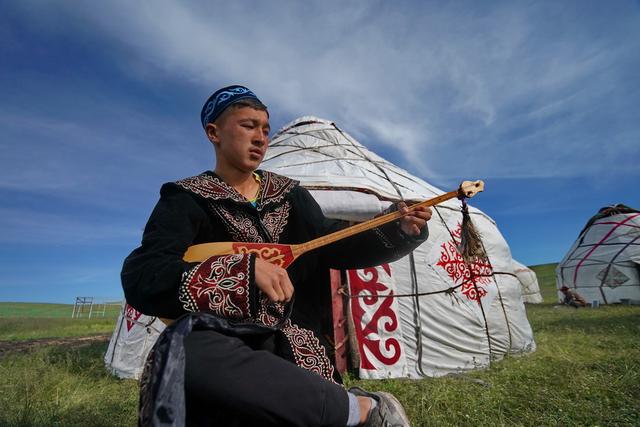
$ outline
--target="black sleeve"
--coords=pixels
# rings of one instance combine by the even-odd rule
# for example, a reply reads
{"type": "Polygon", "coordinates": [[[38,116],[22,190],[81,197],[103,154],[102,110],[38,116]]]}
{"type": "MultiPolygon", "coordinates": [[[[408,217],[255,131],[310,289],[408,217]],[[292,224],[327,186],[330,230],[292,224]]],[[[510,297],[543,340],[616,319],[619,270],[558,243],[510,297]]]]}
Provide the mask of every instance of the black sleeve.
{"type": "MultiPolygon", "coordinates": [[[[419,236],[408,236],[401,229],[397,220],[376,228],[350,237],[318,249],[321,262],[331,269],[352,269],[368,267],[394,261],[408,254],[428,238],[428,229],[426,225],[419,236]]],[[[348,223],[344,221],[329,219],[325,217],[319,205],[307,190],[300,187],[299,196],[304,204],[308,226],[314,228],[314,233],[317,237],[326,235],[347,227],[348,223]]],[[[391,210],[396,209],[394,204],[391,210]]]]}
{"type": "Polygon", "coordinates": [[[122,284],[127,302],[144,314],[170,318],[176,318],[185,312],[179,301],[178,290],[183,274],[197,264],[184,262],[182,257],[187,248],[192,244],[201,226],[207,219],[206,213],[193,197],[183,191],[173,190],[165,185],[161,192],[161,197],[154,209],[145,228],[141,246],[136,249],[125,259],[121,275],[122,284]]]}

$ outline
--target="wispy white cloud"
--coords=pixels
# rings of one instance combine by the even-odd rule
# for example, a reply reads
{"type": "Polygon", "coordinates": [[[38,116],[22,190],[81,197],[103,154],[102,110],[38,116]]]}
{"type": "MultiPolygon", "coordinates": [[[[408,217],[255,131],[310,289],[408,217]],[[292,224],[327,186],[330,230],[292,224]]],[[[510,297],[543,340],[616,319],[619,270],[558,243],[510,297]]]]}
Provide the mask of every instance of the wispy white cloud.
{"type": "MultiPolygon", "coordinates": [[[[508,2],[480,7],[470,3],[449,5],[408,2],[305,3],[293,2],[155,2],[153,7],[143,3],[121,1],[103,4],[51,6],[50,15],[68,20],[83,31],[99,32],[123,50],[122,65],[143,74],[146,66],[192,83],[206,93],[217,85],[242,81],[256,90],[267,102],[286,115],[316,114],[333,120],[368,144],[401,150],[408,165],[428,175],[449,176],[452,164],[483,176],[553,176],[600,172],[606,165],[586,161],[591,152],[601,150],[600,141],[580,129],[584,121],[592,120],[611,104],[620,70],[638,65],[639,60],[624,62],[640,45],[637,5],[621,2],[614,8],[588,3],[602,21],[591,22],[580,14],[582,2],[559,5],[551,3],[515,4],[508,2]],[[515,136],[504,136],[505,129],[512,129],[515,136]],[[600,31],[602,22],[607,24],[608,32],[600,31]]],[[[611,161],[639,155],[637,146],[616,138],[617,153],[611,161]]],[[[610,133],[615,140],[620,127],[611,124],[610,133]]]]}
{"type": "Polygon", "coordinates": [[[0,111],[0,125],[5,143],[1,148],[0,171],[0,190],[22,191],[83,200],[90,204],[112,204],[127,196],[125,190],[146,189],[156,187],[165,180],[173,179],[207,166],[212,162],[213,156],[199,132],[190,132],[178,123],[155,120],[134,111],[121,111],[117,117],[109,116],[107,120],[88,123],[72,118],[56,119],[12,112],[0,111]],[[181,172],[175,169],[180,165],[189,171],[181,172]],[[193,156],[200,150],[203,156],[193,156]],[[188,138],[197,134],[198,138],[188,138]],[[178,165],[175,159],[181,159],[178,165]]]}

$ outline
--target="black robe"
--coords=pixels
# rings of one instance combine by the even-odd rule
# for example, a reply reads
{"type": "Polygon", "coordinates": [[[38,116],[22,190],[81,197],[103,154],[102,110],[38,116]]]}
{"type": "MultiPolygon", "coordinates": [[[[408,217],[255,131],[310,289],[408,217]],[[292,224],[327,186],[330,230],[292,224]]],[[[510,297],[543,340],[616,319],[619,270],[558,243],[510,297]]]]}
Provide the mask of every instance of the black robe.
{"type": "MultiPolygon", "coordinates": [[[[303,255],[287,269],[295,290],[294,300],[288,305],[270,303],[257,287],[254,278],[255,254],[245,254],[214,256],[200,263],[186,263],[182,258],[188,246],[200,243],[229,241],[244,242],[302,243],[344,228],[348,223],[326,218],[309,192],[291,179],[265,171],[256,171],[261,177],[260,192],[256,208],[211,171],[200,175],[164,185],[161,190],[161,197],[146,225],[141,246],[133,251],[125,261],[122,272],[122,283],[128,303],[144,314],[173,319],[189,313],[209,313],[198,319],[199,314],[191,314],[186,323],[229,333],[272,333],[271,351],[332,381],[340,381],[333,367],[331,292],[329,284],[329,269],[363,268],[395,260],[405,255],[426,239],[426,226],[419,237],[406,236],[400,229],[397,221],[337,242],[303,255]]],[[[156,359],[160,351],[169,352],[162,344],[177,330],[174,323],[160,339],[154,351],[156,359]]],[[[162,376],[162,370],[157,367],[153,371],[162,376]]],[[[185,333],[191,328],[177,327],[185,333]]]]}

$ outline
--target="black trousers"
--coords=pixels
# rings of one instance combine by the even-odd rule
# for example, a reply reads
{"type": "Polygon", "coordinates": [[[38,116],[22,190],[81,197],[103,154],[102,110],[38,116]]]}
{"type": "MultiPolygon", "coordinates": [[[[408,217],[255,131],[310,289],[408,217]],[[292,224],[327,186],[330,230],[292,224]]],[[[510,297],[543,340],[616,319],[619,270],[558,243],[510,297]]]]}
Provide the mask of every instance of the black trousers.
{"type": "Polygon", "coordinates": [[[212,330],[194,330],[185,339],[185,377],[186,421],[188,426],[312,426],[345,427],[348,416],[348,396],[343,388],[276,355],[268,341],[249,336],[228,336],[212,330]]]}

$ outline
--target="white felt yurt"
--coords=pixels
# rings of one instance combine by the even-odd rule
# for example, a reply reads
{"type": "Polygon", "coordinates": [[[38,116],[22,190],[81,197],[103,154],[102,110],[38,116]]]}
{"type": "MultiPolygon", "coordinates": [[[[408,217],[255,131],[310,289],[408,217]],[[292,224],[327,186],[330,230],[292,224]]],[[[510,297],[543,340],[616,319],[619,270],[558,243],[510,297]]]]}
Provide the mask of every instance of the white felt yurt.
{"type": "Polygon", "coordinates": [[[538,304],[543,302],[543,298],[540,292],[538,279],[536,273],[531,269],[522,264],[516,260],[512,260],[514,273],[520,282],[523,302],[526,303],[538,304]]]}
{"type": "Polygon", "coordinates": [[[147,355],[155,343],[159,334],[164,330],[165,325],[159,318],[147,316],[136,310],[125,302],[119,316],[106,353],[104,358],[106,366],[113,374],[121,378],[133,378],[138,379],[142,372],[147,355]]]}
{"type": "MultiPolygon", "coordinates": [[[[603,208],[589,221],[556,269],[556,281],[558,289],[565,286],[575,291],[588,302],[597,301],[601,304],[607,304],[625,302],[640,302],[640,211],[620,204],[603,208]]],[[[562,300],[562,294],[558,292],[559,300],[562,300]]]]}
{"type": "MultiPolygon", "coordinates": [[[[355,335],[360,376],[366,378],[439,376],[485,366],[507,354],[520,354],[534,351],[535,344],[521,295],[521,285],[515,274],[509,247],[491,218],[475,208],[469,208],[472,220],[481,233],[489,261],[470,264],[464,262],[457,249],[460,237],[461,210],[460,201],[451,200],[435,207],[429,226],[430,236],[414,253],[391,264],[369,269],[345,272],[350,302],[348,312],[351,335],[355,335]]],[[[302,117],[287,125],[275,135],[261,167],[298,180],[310,190],[328,217],[357,221],[371,218],[393,202],[403,199],[409,201],[429,199],[444,192],[387,161],[367,149],[331,122],[313,117],[302,117]]]]}

